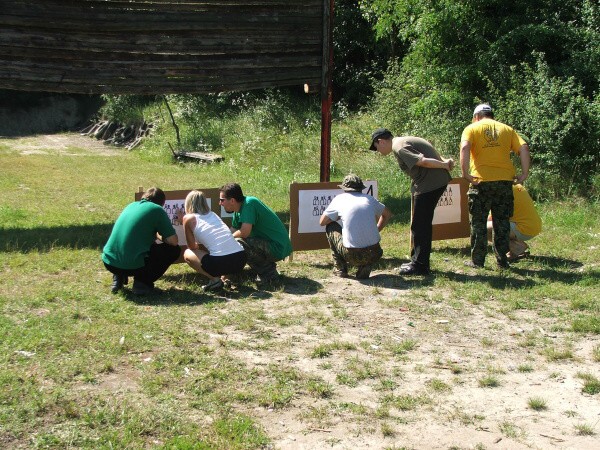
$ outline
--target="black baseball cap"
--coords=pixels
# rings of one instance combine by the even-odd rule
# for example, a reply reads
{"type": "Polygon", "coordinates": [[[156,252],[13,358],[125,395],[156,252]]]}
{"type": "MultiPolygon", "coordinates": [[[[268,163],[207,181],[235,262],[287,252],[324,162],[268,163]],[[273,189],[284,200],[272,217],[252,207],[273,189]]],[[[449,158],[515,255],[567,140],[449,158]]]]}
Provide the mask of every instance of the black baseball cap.
{"type": "Polygon", "coordinates": [[[371,138],[372,142],[370,147],[369,149],[373,151],[376,151],[375,142],[377,139],[384,138],[392,137],[393,136],[390,130],[389,130],[385,128],[378,128],[372,133],[371,138]]]}

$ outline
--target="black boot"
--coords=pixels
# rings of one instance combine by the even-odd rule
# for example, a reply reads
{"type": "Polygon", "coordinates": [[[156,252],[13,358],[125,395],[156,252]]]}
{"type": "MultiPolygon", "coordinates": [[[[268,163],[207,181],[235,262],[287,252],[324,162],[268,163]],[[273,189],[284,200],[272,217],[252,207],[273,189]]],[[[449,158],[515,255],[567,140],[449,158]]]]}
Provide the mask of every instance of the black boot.
{"type": "Polygon", "coordinates": [[[111,291],[113,294],[118,292],[118,291],[122,289],[124,284],[127,284],[127,277],[120,275],[113,274],[113,278],[111,286],[111,291]]]}

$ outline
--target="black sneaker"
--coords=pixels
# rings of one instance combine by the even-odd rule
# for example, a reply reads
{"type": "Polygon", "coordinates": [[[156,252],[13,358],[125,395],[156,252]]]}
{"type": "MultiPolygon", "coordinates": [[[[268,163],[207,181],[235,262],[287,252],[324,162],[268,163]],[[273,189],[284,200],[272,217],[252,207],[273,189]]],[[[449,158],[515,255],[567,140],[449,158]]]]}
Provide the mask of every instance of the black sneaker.
{"type": "Polygon", "coordinates": [[[149,294],[153,291],[153,286],[147,284],[138,280],[134,280],[132,290],[134,295],[143,296],[149,294]]]}
{"type": "Polygon", "coordinates": [[[337,269],[337,268],[333,270],[332,274],[336,277],[343,278],[347,278],[349,277],[348,272],[341,269],[337,269]]]}
{"type": "Polygon", "coordinates": [[[506,260],[498,260],[497,263],[498,268],[501,269],[510,269],[510,265],[508,261],[506,260]]]}
{"type": "Polygon", "coordinates": [[[401,266],[399,273],[401,275],[427,275],[431,272],[430,271],[429,269],[413,263],[409,263],[409,264],[401,266]]]}
{"type": "Polygon", "coordinates": [[[279,281],[279,273],[276,269],[262,274],[258,274],[255,279],[256,283],[261,284],[270,284],[275,283],[279,281]]]}

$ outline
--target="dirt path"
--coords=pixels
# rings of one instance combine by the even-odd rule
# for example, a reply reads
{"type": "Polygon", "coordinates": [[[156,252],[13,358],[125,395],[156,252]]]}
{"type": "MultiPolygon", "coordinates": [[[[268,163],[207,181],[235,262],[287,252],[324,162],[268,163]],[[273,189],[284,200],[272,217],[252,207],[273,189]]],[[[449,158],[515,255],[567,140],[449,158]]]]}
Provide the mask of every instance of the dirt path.
{"type": "Polygon", "coordinates": [[[126,150],[112,146],[103,144],[103,142],[87,136],[83,136],[76,133],[66,133],[62,134],[50,134],[19,138],[4,138],[11,141],[11,147],[19,151],[23,154],[50,154],[69,155],[73,156],[91,153],[98,155],[109,156],[122,154],[126,150]]]}
{"type": "Polygon", "coordinates": [[[573,343],[573,359],[550,362],[540,350],[541,341],[562,347],[572,343],[573,335],[550,331],[553,321],[541,319],[535,312],[518,312],[510,317],[487,306],[449,304],[437,289],[415,293],[398,282],[399,277],[390,272],[377,272],[375,276],[376,283],[330,277],[318,281],[325,289],[309,297],[284,293],[263,302],[266,315],[276,321],[285,317],[304,317],[299,325],[277,327],[250,334],[232,330],[227,336],[228,341],[257,342],[257,351],[239,351],[236,355],[251,367],[264,368],[274,361],[291,366],[306,376],[323,380],[334,388],[331,397],[318,399],[305,395],[293,400],[289,408],[252,410],[253,417],[258,416],[278,449],[428,448],[435,449],[521,449],[600,449],[599,437],[580,435],[577,426],[589,424],[598,432],[600,417],[600,398],[582,393],[583,380],[577,375],[587,372],[598,376],[598,364],[591,359],[592,349],[600,343],[600,338],[585,338],[573,343]],[[273,333],[278,345],[260,346],[256,335],[266,332],[273,333]],[[315,348],[331,344],[332,351],[321,358],[314,357],[315,348]],[[527,403],[535,398],[544,400],[544,408],[536,412],[527,403]]]}

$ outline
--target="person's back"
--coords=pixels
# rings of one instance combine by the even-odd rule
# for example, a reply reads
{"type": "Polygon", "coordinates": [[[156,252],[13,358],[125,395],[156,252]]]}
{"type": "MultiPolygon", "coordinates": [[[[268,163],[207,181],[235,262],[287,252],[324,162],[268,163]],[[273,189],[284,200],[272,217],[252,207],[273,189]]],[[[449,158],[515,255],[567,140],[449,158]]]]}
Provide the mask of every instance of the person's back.
{"type": "Polygon", "coordinates": [[[346,192],[335,197],[329,206],[328,210],[337,212],[338,219],[342,224],[342,232],[344,246],[348,248],[362,248],[371,246],[377,244],[380,240],[380,235],[377,226],[376,218],[382,214],[383,209],[380,203],[371,196],[363,193],[355,193],[346,192]]]}
{"type": "Polygon", "coordinates": [[[197,242],[205,247],[211,255],[216,256],[228,255],[237,252],[242,251],[242,247],[235,239],[227,226],[218,215],[211,211],[206,214],[194,214],[196,221],[196,226],[194,229],[194,236],[197,242]]]}
{"type": "Polygon", "coordinates": [[[393,138],[392,148],[396,159],[402,171],[406,173],[411,179],[412,183],[411,188],[413,193],[418,194],[426,193],[447,185],[451,178],[449,171],[443,168],[437,168],[425,167],[418,164],[422,158],[430,158],[442,162],[443,160],[435,148],[426,140],[422,138],[413,136],[402,136],[393,138]]]}
{"type": "Polygon", "coordinates": [[[512,181],[515,176],[515,169],[511,159],[511,152],[518,154],[521,146],[524,142],[512,128],[491,118],[484,118],[464,128],[461,140],[471,142],[471,157],[470,174],[480,181],[512,181]]]}
{"type": "Polygon", "coordinates": [[[150,201],[143,199],[137,202],[133,202],[126,207],[116,221],[110,236],[103,250],[102,260],[107,264],[124,269],[135,269],[143,266],[145,257],[148,253],[151,245],[155,241],[157,232],[164,236],[172,236],[175,232],[168,217],[162,207],[150,201]]]}
{"type": "Polygon", "coordinates": [[[510,222],[514,222],[519,232],[526,236],[533,237],[537,236],[541,232],[542,226],[541,219],[537,211],[533,200],[524,186],[518,184],[513,186],[514,204],[514,208],[513,215],[509,218],[510,222]]]}

